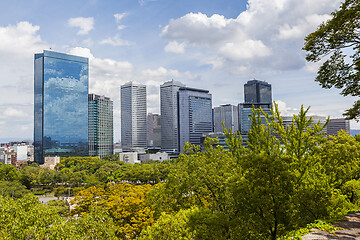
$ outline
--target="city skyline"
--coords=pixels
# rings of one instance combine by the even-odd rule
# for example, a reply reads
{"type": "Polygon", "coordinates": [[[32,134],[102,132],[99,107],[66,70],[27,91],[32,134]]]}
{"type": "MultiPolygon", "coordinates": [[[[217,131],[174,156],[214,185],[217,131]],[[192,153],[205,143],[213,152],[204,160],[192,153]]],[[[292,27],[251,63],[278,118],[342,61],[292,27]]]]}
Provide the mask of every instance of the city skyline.
{"type": "MultiPolygon", "coordinates": [[[[7,139],[32,139],[33,119],[33,53],[51,50],[82,56],[89,57],[90,74],[89,81],[90,92],[110,97],[114,102],[114,141],[120,141],[120,101],[119,86],[131,80],[147,85],[148,112],[160,113],[160,99],[159,88],[162,83],[173,79],[195,88],[207,88],[213,95],[213,107],[222,104],[237,104],[243,101],[243,84],[254,78],[270,82],[273,87],[273,99],[279,103],[283,116],[295,113],[302,105],[307,106],[311,105],[311,114],[335,117],[341,117],[341,113],[352,106],[355,97],[343,97],[339,95],[340,91],[323,89],[314,81],[316,65],[305,63],[305,52],[301,50],[304,37],[313,31],[323,21],[329,18],[329,14],[340,5],[340,1],[323,0],[298,2],[294,0],[271,2],[265,0],[235,1],[214,1],[210,3],[203,1],[193,1],[170,2],[162,0],[154,1],[111,1],[105,2],[93,0],[82,2],[65,1],[61,3],[40,1],[1,2],[0,6],[3,12],[0,18],[0,95],[2,96],[0,106],[0,141],[7,139]],[[39,11],[43,14],[32,14],[39,11]]],[[[359,129],[359,125],[351,122],[351,129],[359,129]]]]}

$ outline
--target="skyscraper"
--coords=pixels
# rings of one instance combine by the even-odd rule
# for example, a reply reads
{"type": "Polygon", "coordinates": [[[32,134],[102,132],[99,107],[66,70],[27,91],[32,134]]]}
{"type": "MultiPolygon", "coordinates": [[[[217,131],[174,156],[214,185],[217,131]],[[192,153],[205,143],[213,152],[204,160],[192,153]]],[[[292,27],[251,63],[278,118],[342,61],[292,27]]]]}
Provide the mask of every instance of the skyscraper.
{"type": "Polygon", "coordinates": [[[35,54],[34,61],[34,157],[35,162],[43,164],[45,156],[88,156],[88,59],[81,57],[55,52],[43,50],[43,53],[35,54]]]}
{"type": "Polygon", "coordinates": [[[166,82],[160,86],[160,98],[161,120],[161,147],[163,151],[170,152],[177,152],[179,148],[178,141],[178,107],[177,94],[180,88],[186,86],[178,81],[171,80],[166,82]]]}
{"type": "Polygon", "coordinates": [[[223,127],[222,123],[224,123],[226,129],[230,130],[231,128],[232,132],[236,132],[239,130],[238,113],[238,107],[230,104],[225,104],[227,105],[221,105],[218,107],[214,107],[213,110],[214,131],[215,132],[223,132],[223,127]]]}
{"type": "Polygon", "coordinates": [[[268,83],[264,81],[256,80],[251,80],[244,84],[244,93],[245,103],[260,104],[271,104],[272,102],[271,85],[268,83]]]}
{"type": "Polygon", "coordinates": [[[207,133],[212,132],[213,123],[212,120],[212,96],[208,90],[197,89],[185,87],[181,87],[178,92],[178,118],[179,140],[179,152],[182,152],[184,146],[186,142],[193,144],[200,145],[203,133],[207,133]]]}
{"type": "Polygon", "coordinates": [[[146,114],[147,110],[146,105],[146,86],[138,83],[129,82],[121,86],[121,140],[123,148],[134,148],[138,147],[145,148],[147,147],[147,133],[146,114]]]}
{"type": "Polygon", "coordinates": [[[98,156],[101,158],[113,154],[113,102],[110,98],[93,94],[89,94],[88,98],[89,102],[89,156],[98,156]]]}
{"type": "Polygon", "coordinates": [[[250,117],[252,114],[252,107],[257,108],[261,108],[264,112],[269,113],[271,112],[272,100],[272,96],[271,85],[264,81],[255,80],[251,80],[244,84],[244,97],[245,103],[241,103],[238,105],[239,121],[239,128],[242,135],[246,138],[248,133],[251,128],[252,123],[250,117]]]}
{"type": "Polygon", "coordinates": [[[153,146],[160,147],[161,145],[161,118],[159,114],[148,113],[147,118],[147,132],[148,146],[153,146]]]}

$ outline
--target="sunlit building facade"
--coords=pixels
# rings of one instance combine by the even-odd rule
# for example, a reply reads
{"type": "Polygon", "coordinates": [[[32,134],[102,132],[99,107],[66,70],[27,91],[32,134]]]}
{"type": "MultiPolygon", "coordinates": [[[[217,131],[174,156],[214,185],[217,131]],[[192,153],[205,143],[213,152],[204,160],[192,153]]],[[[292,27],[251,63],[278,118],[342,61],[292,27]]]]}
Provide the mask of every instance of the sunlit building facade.
{"type": "Polygon", "coordinates": [[[56,52],[43,50],[43,53],[35,54],[34,65],[34,161],[43,165],[45,156],[88,156],[88,59],[86,58],[56,52]]]}
{"type": "Polygon", "coordinates": [[[123,148],[147,148],[147,126],[146,122],[147,118],[146,90],[146,86],[142,84],[131,82],[129,82],[121,86],[121,93],[120,91],[121,99],[121,142],[123,148]]]}

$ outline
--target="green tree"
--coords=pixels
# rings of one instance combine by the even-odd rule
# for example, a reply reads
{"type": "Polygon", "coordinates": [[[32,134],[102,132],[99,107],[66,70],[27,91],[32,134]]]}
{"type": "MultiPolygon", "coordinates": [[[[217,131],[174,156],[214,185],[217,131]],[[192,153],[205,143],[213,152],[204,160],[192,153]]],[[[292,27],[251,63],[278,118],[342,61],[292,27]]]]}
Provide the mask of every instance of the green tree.
{"type": "Polygon", "coordinates": [[[90,208],[88,212],[76,218],[63,218],[59,216],[57,207],[44,205],[34,196],[29,194],[20,199],[15,199],[0,196],[0,238],[9,240],[26,239],[52,239],[50,240],[61,239],[73,240],[80,239],[117,239],[115,235],[115,227],[112,220],[105,210],[97,208],[90,208]]]}
{"type": "Polygon", "coordinates": [[[29,190],[25,189],[27,188],[19,182],[17,181],[10,182],[6,181],[0,181],[0,190],[1,196],[8,196],[14,198],[21,198],[25,195],[29,193],[29,190]]]}
{"type": "Polygon", "coordinates": [[[12,165],[4,164],[0,163],[0,181],[14,181],[19,180],[20,176],[20,175],[16,167],[12,165]]]}
{"type": "MultiPolygon", "coordinates": [[[[316,31],[308,35],[305,39],[305,45],[303,49],[307,51],[306,60],[313,62],[317,62],[321,60],[325,60],[318,72],[316,79],[324,89],[334,87],[342,90],[341,94],[345,96],[360,96],[360,90],[359,80],[360,72],[360,34],[359,30],[360,12],[360,0],[345,0],[342,4],[339,9],[334,11],[330,20],[321,24],[316,31]]],[[[360,116],[360,99],[354,103],[353,107],[347,110],[344,115],[349,119],[355,119],[359,120],[360,116]]]]}
{"type": "Polygon", "coordinates": [[[40,170],[41,170],[39,166],[27,166],[22,170],[21,179],[21,183],[27,187],[29,189],[36,186],[40,185],[40,170]]]}

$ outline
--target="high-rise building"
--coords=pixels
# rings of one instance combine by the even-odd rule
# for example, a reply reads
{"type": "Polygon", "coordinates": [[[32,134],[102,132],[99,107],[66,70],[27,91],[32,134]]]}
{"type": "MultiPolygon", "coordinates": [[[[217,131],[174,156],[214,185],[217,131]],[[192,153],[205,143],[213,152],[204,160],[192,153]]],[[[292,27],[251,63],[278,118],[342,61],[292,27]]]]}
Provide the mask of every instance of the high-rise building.
{"type": "Polygon", "coordinates": [[[88,98],[89,104],[89,156],[98,156],[101,158],[113,154],[113,101],[109,98],[104,96],[100,96],[95,94],[89,94],[88,98]]]}
{"type": "Polygon", "coordinates": [[[228,131],[231,128],[232,132],[236,132],[239,130],[238,111],[238,107],[230,104],[225,104],[227,105],[221,105],[218,107],[214,107],[213,110],[214,131],[215,132],[220,133],[218,132],[223,132],[223,124],[221,123],[224,123],[225,127],[228,131]]]}
{"type": "Polygon", "coordinates": [[[43,53],[35,54],[34,65],[34,152],[35,162],[43,164],[45,156],[88,156],[88,58],[81,57],[55,52],[45,50],[43,53]]]}
{"type": "Polygon", "coordinates": [[[160,87],[160,99],[161,121],[161,147],[163,151],[170,152],[177,152],[179,148],[178,141],[178,107],[177,94],[180,88],[186,86],[180,82],[172,80],[164,83],[160,87]]]}
{"type": "Polygon", "coordinates": [[[264,81],[256,80],[251,80],[244,84],[244,93],[245,103],[262,104],[271,104],[272,102],[271,85],[268,83],[264,81]]]}
{"type": "Polygon", "coordinates": [[[123,148],[147,148],[147,133],[146,114],[147,110],[146,105],[146,87],[145,85],[132,82],[129,82],[121,86],[121,141],[123,148]]]}
{"type": "MultiPolygon", "coordinates": [[[[312,116],[306,116],[307,119],[309,119],[311,118],[313,122],[310,125],[310,127],[313,127],[314,124],[320,124],[320,126],[324,125],[327,121],[327,118],[324,116],[318,116],[314,115],[312,116]]],[[[281,117],[283,121],[283,125],[286,129],[287,128],[291,126],[293,121],[293,117],[291,116],[281,116],[281,117]]],[[[327,128],[325,128],[320,132],[323,133],[327,133],[327,128]]]]}
{"type": "Polygon", "coordinates": [[[184,146],[186,142],[197,145],[201,145],[201,138],[204,133],[212,132],[213,125],[212,116],[212,96],[208,90],[197,89],[185,87],[181,87],[178,92],[178,118],[179,140],[179,152],[182,152],[184,146]]]}
{"type": "Polygon", "coordinates": [[[346,118],[340,118],[336,119],[330,119],[330,120],[327,126],[327,134],[330,135],[337,135],[337,133],[341,130],[343,130],[350,134],[350,121],[345,119],[346,118]]]}
{"type": "MultiPolygon", "coordinates": [[[[260,108],[266,113],[271,113],[272,99],[271,85],[264,81],[255,80],[251,80],[244,84],[244,97],[245,103],[241,103],[238,105],[239,121],[239,128],[242,135],[246,140],[248,132],[251,128],[252,120],[251,122],[250,116],[252,116],[252,108],[260,108]]],[[[264,116],[262,116],[262,117],[264,121],[264,116]]]]}
{"type": "Polygon", "coordinates": [[[148,113],[147,118],[147,134],[148,146],[153,146],[160,147],[161,145],[161,118],[159,114],[148,113]]]}

